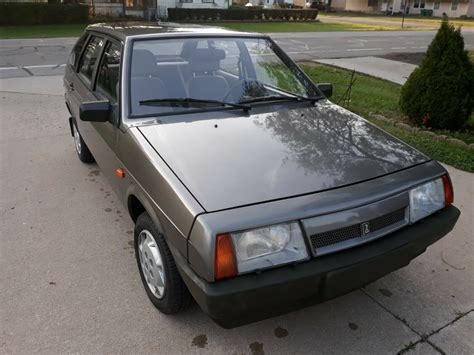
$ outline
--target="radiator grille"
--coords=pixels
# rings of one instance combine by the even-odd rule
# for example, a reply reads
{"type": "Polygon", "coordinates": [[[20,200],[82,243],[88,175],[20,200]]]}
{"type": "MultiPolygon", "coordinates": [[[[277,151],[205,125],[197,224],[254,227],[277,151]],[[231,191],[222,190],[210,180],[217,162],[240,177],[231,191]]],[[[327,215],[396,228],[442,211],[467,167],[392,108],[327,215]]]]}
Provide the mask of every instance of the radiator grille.
{"type": "Polygon", "coordinates": [[[311,242],[314,249],[325,247],[353,239],[363,237],[369,237],[374,232],[404,220],[405,216],[405,208],[403,208],[390,213],[365,222],[338,229],[320,233],[311,236],[311,242]],[[368,227],[369,233],[364,233],[364,226],[368,227]]]}
{"type": "Polygon", "coordinates": [[[370,221],[369,222],[371,232],[373,232],[391,225],[403,220],[405,217],[405,209],[402,209],[395,211],[386,215],[376,218],[370,221]]]}

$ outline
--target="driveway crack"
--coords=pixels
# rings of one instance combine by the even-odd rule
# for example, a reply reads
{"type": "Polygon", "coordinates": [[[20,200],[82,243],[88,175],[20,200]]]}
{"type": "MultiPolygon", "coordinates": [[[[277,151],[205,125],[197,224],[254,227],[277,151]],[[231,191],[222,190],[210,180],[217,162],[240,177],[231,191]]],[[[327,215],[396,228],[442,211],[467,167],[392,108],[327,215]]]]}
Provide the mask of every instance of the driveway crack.
{"type": "Polygon", "coordinates": [[[446,353],[440,348],[427,339],[433,334],[428,335],[422,334],[416,330],[403,318],[397,315],[393,312],[387,307],[380,302],[369,294],[365,289],[361,288],[361,292],[365,294],[369,298],[383,309],[390,314],[396,319],[402,323],[414,333],[420,337],[420,339],[412,344],[412,342],[396,353],[399,355],[405,353],[415,347],[417,344],[425,342],[428,344],[441,354],[446,355],[446,353]]]}
{"type": "Polygon", "coordinates": [[[447,327],[453,324],[470,313],[474,311],[474,309],[472,309],[468,311],[463,313],[458,313],[458,316],[448,323],[436,330],[432,332],[428,335],[426,336],[427,338],[432,336],[438,333],[447,327]]]}

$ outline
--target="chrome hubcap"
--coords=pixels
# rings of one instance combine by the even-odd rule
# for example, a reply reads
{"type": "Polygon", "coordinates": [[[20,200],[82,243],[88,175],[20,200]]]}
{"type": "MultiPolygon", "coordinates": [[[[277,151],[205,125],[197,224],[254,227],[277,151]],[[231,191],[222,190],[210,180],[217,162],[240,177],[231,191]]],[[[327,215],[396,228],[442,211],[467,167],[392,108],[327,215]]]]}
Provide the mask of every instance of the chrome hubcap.
{"type": "Polygon", "coordinates": [[[153,294],[156,297],[160,299],[163,297],[165,289],[165,276],[162,258],[157,244],[152,234],[147,229],[140,232],[138,239],[138,252],[140,261],[140,265],[145,279],[149,289],[153,294]]]}
{"type": "Polygon", "coordinates": [[[80,154],[81,152],[81,144],[80,137],[79,133],[75,124],[73,124],[73,129],[74,137],[75,147],[78,153],[80,154]]]}

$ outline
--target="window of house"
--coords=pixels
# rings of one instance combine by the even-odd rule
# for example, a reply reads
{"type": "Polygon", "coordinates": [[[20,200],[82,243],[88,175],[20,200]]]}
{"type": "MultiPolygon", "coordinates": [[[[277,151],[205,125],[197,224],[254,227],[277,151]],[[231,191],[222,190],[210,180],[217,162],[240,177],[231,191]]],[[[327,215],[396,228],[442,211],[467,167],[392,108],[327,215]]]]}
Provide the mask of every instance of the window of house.
{"type": "Polygon", "coordinates": [[[202,0],[202,3],[213,3],[216,1],[212,0],[202,0]]]}
{"type": "Polygon", "coordinates": [[[81,59],[79,66],[79,75],[85,82],[89,84],[92,80],[92,78],[97,61],[97,59],[104,44],[105,40],[101,38],[97,37],[92,37],[88,44],[86,49],[81,59]]]}
{"type": "Polygon", "coordinates": [[[413,7],[416,8],[424,9],[425,7],[425,0],[414,0],[414,4],[413,7]]]}
{"type": "Polygon", "coordinates": [[[193,3],[193,0],[179,0],[180,3],[193,3]]]}
{"type": "Polygon", "coordinates": [[[117,101],[117,91],[119,79],[120,67],[120,61],[121,55],[120,48],[117,44],[110,43],[104,54],[98,73],[97,84],[96,90],[100,92],[108,97],[113,101],[117,101]]]}
{"type": "Polygon", "coordinates": [[[435,1],[434,4],[433,9],[435,10],[439,10],[440,8],[440,2],[442,1],[437,0],[439,1],[435,1]]]}
{"type": "Polygon", "coordinates": [[[456,11],[458,8],[458,0],[453,0],[451,5],[451,9],[452,11],[456,11]]]}
{"type": "Polygon", "coordinates": [[[125,0],[125,4],[127,8],[138,9],[143,9],[144,7],[144,0],[125,0]]]}

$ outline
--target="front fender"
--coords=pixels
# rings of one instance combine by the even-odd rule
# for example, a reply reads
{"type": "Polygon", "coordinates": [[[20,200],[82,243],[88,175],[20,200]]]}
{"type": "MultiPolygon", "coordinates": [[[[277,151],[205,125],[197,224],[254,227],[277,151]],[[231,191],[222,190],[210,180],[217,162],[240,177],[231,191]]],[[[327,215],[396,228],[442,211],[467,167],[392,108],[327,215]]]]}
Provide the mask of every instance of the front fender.
{"type": "MultiPolygon", "coordinates": [[[[133,182],[129,184],[127,191],[127,198],[126,205],[130,216],[132,216],[131,205],[130,203],[132,196],[135,196],[149,215],[155,225],[164,236],[171,250],[175,249],[187,258],[187,239],[169,219],[160,208],[156,202],[152,200],[150,196],[140,187],[135,183],[133,182]]],[[[133,180],[135,178],[129,177],[133,180]]]]}

